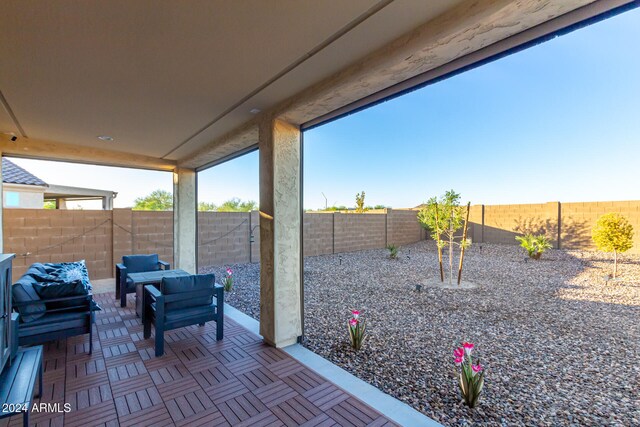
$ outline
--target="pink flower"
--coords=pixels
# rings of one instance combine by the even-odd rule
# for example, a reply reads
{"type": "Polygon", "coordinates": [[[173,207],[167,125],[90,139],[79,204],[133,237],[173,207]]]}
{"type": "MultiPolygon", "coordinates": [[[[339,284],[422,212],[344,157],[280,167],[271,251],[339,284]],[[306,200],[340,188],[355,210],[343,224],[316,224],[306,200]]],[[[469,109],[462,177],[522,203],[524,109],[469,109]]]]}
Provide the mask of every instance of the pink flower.
{"type": "Polygon", "coordinates": [[[456,366],[460,366],[463,362],[463,358],[461,355],[460,357],[456,357],[454,363],[455,361],[456,366]]]}
{"type": "Polygon", "coordinates": [[[462,358],[464,355],[465,354],[463,348],[456,348],[453,354],[455,358],[462,358]]]}
{"type": "Polygon", "coordinates": [[[472,343],[467,342],[463,342],[462,345],[466,354],[468,355],[471,354],[471,353],[474,348],[474,344],[472,343]]]}
{"type": "Polygon", "coordinates": [[[353,318],[349,320],[349,323],[351,327],[355,327],[358,323],[358,320],[354,318],[353,318]]]}
{"type": "Polygon", "coordinates": [[[360,314],[361,313],[357,310],[352,310],[352,312],[353,318],[357,320],[360,314]]]}
{"type": "Polygon", "coordinates": [[[228,268],[227,267],[226,271],[229,276],[231,276],[233,272],[232,269],[228,268]]]}
{"type": "Polygon", "coordinates": [[[471,367],[474,375],[481,372],[483,369],[483,368],[479,363],[476,365],[472,365],[471,367]]]}

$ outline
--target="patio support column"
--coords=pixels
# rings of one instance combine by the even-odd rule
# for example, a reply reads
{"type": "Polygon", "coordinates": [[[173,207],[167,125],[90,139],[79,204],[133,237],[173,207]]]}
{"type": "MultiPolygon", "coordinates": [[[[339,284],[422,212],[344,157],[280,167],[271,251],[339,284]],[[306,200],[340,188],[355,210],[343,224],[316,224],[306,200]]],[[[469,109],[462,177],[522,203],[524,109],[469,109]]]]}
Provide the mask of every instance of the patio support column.
{"type": "Polygon", "coordinates": [[[174,171],[173,177],[174,187],[174,253],[173,268],[180,268],[192,274],[196,274],[196,236],[197,230],[196,187],[196,172],[192,169],[179,168],[174,171]]]}
{"type": "Polygon", "coordinates": [[[298,337],[302,334],[301,291],[301,195],[300,191],[301,179],[301,133],[299,127],[280,120],[268,118],[260,124],[259,135],[260,191],[260,258],[261,262],[260,285],[260,332],[267,344],[277,347],[282,347],[296,343],[298,337]]]}

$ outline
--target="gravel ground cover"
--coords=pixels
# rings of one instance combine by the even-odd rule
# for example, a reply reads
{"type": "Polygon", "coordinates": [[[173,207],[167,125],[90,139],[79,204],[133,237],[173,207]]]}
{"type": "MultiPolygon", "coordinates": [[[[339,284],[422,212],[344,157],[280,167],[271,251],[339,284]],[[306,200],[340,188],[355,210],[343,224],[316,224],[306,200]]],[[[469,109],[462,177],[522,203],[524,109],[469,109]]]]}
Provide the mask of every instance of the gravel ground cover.
{"type": "MultiPolygon", "coordinates": [[[[426,288],[417,293],[415,284],[438,275],[436,248],[433,242],[421,242],[401,248],[399,260],[390,260],[384,249],[305,258],[305,285],[306,347],[445,425],[461,426],[474,425],[535,426],[640,425],[640,256],[622,256],[620,281],[605,281],[604,277],[611,269],[610,256],[591,252],[550,250],[538,261],[525,261],[524,252],[517,246],[476,244],[466,253],[464,278],[477,284],[478,288],[461,290],[426,288]],[[453,373],[452,350],[461,339],[476,343],[483,364],[488,369],[484,394],[478,409],[470,410],[461,403],[453,373]],[[347,325],[351,309],[360,309],[367,322],[368,337],[360,352],[350,350],[347,325]]],[[[233,265],[236,277],[235,289],[228,297],[229,303],[255,318],[259,318],[259,264],[233,265]]],[[[207,268],[220,278],[224,268],[207,268]]]]}

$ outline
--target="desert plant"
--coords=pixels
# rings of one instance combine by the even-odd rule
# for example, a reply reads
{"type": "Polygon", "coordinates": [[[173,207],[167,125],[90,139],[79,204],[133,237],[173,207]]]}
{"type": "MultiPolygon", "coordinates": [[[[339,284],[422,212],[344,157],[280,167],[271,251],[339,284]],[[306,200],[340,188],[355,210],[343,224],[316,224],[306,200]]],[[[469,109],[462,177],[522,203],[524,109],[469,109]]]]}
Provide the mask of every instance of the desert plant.
{"type": "Polygon", "coordinates": [[[545,251],[552,248],[552,245],[548,238],[543,234],[536,235],[530,234],[526,234],[523,236],[516,236],[515,239],[520,242],[520,246],[526,250],[530,258],[538,260],[545,251]]]}
{"type": "Polygon", "coordinates": [[[462,345],[454,350],[454,362],[459,371],[456,372],[458,379],[458,385],[461,393],[466,405],[473,409],[477,406],[484,384],[485,371],[479,360],[474,364],[472,357],[472,353],[475,346],[473,343],[463,342],[462,345]]]}
{"type": "Polygon", "coordinates": [[[390,244],[386,246],[386,248],[389,252],[389,257],[392,259],[397,259],[399,249],[396,245],[392,244],[390,244]]]}
{"type": "Polygon", "coordinates": [[[614,252],[614,261],[613,278],[617,277],[617,258],[618,252],[625,252],[633,247],[633,227],[624,216],[616,213],[609,213],[600,217],[597,221],[595,226],[592,231],[592,238],[598,249],[607,252],[614,252]]]}
{"type": "Polygon", "coordinates": [[[440,277],[442,282],[444,282],[443,262],[442,251],[447,246],[449,250],[449,283],[452,283],[453,277],[453,257],[454,246],[460,246],[461,252],[458,273],[458,284],[460,284],[462,275],[462,269],[464,257],[464,250],[470,245],[470,241],[466,238],[470,206],[470,202],[465,206],[460,206],[460,195],[451,190],[439,198],[432,197],[418,213],[417,217],[422,227],[430,231],[432,237],[436,242],[438,250],[438,257],[440,269],[440,277]],[[464,229],[462,238],[455,234],[462,228],[464,229]]]}
{"type": "Polygon", "coordinates": [[[363,190],[361,193],[357,193],[355,197],[356,197],[356,213],[364,213],[366,209],[364,204],[365,202],[365,193],[363,190]]]}
{"type": "Polygon", "coordinates": [[[352,318],[348,321],[348,326],[352,348],[356,350],[360,350],[364,341],[365,335],[366,326],[364,320],[359,320],[360,312],[357,310],[352,310],[352,318]]]}
{"type": "Polygon", "coordinates": [[[232,290],[233,286],[233,272],[231,268],[227,268],[226,270],[226,274],[222,281],[222,282],[225,292],[229,292],[232,290]]]}

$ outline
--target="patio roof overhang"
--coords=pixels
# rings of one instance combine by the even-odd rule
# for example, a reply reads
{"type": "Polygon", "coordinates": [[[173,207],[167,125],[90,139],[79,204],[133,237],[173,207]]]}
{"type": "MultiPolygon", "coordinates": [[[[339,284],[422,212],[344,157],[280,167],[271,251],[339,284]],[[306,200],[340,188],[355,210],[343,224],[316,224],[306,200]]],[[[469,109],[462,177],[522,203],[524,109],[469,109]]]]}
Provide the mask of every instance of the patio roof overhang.
{"type": "Polygon", "coordinates": [[[161,4],[149,1],[132,2],[11,3],[4,6],[3,16],[14,24],[0,42],[0,102],[0,131],[17,134],[17,142],[3,135],[0,150],[9,155],[167,170],[180,166],[195,170],[257,147],[259,122],[266,116],[277,117],[298,126],[311,123],[359,108],[377,94],[383,97],[401,90],[404,82],[416,84],[549,33],[632,2],[625,0],[560,0],[515,2],[503,0],[376,1],[267,3],[205,2],[185,8],[171,3],[161,4]],[[95,137],[108,134],[116,139],[108,144],[95,137]]]}

